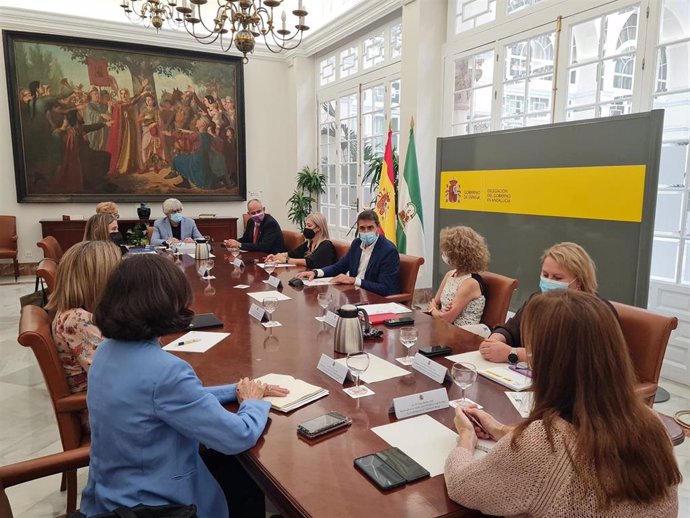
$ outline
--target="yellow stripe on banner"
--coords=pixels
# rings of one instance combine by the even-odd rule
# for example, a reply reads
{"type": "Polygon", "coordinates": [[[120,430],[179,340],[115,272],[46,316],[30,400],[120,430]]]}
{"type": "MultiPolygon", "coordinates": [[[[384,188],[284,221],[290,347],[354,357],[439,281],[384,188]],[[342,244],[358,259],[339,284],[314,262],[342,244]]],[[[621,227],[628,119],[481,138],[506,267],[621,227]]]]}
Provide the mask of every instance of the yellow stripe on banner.
{"type": "Polygon", "coordinates": [[[441,209],[577,218],[618,221],[640,222],[642,218],[646,165],[627,165],[623,166],[608,166],[525,169],[468,171],[441,171],[441,188],[439,204],[441,209]]]}

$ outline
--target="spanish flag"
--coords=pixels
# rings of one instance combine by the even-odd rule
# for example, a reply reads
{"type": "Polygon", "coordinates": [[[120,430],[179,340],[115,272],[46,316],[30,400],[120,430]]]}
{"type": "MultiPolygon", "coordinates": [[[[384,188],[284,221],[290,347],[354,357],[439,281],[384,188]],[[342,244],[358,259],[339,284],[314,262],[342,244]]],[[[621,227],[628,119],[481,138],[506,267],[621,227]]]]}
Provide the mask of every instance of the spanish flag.
{"type": "Polygon", "coordinates": [[[382,234],[396,245],[396,221],[397,217],[396,208],[395,175],[393,162],[392,139],[392,129],[389,123],[388,137],[384,153],[384,158],[379,183],[377,200],[375,209],[379,216],[382,234]]]}

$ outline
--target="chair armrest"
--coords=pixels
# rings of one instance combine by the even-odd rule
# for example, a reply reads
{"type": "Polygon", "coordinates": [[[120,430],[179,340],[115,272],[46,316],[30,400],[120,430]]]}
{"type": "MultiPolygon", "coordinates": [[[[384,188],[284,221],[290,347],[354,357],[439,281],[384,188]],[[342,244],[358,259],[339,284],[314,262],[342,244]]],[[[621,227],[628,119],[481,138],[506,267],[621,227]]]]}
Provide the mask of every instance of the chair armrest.
{"type": "Polygon", "coordinates": [[[385,300],[391,302],[411,302],[413,297],[413,294],[409,293],[402,293],[404,294],[400,294],[390,295],[385,297],[385,300]]]}
{"type": "Polygon", "coordinates": [[[658,385],[654,383],[648,382],[640,383],[635,385],[635,394],[642,399],[648,400],[647,403],[651,406],[658,387],[658,385]]]}
{"type": "Polygon", "coordinates": [[[60,399],[55,402],[56,411],[60,413],[72,413],[87,409],[87,400],[85,392],[80,394],[74,394],[60,399]]]}
{"type": "Polygon", "coordinates": [[[9,465],[0,467],[0,481],[4,487],[9,487],[32,480],[74,469],[88,465],[89,461],[89,455],[90,445],[78,448],[9,465]]]}
{"type": "Polygon", "coordinates": [[[18,240],[18,236],[17,235],[13,235],[12,237],[11,235],[11,239],[16,242],[18,240]]]}

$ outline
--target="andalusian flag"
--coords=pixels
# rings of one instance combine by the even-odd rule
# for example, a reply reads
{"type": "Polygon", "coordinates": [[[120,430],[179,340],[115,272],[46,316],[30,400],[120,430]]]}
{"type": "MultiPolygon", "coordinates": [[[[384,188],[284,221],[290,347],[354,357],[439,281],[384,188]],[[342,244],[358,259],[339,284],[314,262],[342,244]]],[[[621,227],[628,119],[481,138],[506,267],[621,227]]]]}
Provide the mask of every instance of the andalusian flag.
{"type": "Polygon", "coordinates": [[[375,209],[379,216],[381,226],[381,230],[385,237],[396,244],[396,200],[392,144],[392,129],[389,123],[389,128],[387,141],[384,153],[384,158],[379,183],[377,200],[375,209]]]}
{"type": "Polygon", "coordinates": [[[398,210],[397,245],[399,252],[417,256],[424,257],[423,220],[423,214],[414,135],[414,120],[411,120],[409,143],[407,150],[403,176],[399,179],[398,194],[398,210]]]}

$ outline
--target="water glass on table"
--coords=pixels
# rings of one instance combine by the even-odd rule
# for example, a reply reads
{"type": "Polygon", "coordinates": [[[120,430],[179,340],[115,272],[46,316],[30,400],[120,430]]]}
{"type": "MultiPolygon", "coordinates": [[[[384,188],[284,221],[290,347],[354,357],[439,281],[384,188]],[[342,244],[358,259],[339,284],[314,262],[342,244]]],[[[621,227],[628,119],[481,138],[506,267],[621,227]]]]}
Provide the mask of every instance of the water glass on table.
{"type": "Polygon", "coordinates": [[[358,352],[356,353],[351,353],[347,355],[346,364],[351,373],[355,378],[355,387],[349,389],[352,395],[357,395],[368,392],[364,387],[360,387],[359,383],[360,375],[368,369],[370,361],[369,354],[365,352],[358,352]]]}
{"type": "Polygon", "coordinates": [[[317,295],[317,301],[319,305],[323,310],[323,317],[325,317],[327,313],[327,309],[330,305],[332,300],[332,295],[328,292],[322,292],[317,295]]]}
{"type": "Polygon", "coordinates": [[[455,363],[451,369],[451,376],[454,382],[461,390],[461,397],[459,400],[451,401],[450,405],[454,407],[466,407],[470,405],[471,401],[465,397],[465,390],[473,385],[477,377],[477,369],[474,364],[467,362],[463,362],[461,363],[455,363]]]}
{"type": "Polygon", "coordinates": [[[411,365],[413,358],[410,354],[410,350],[416,343],[418,339],[418,331],[416,327],[409,326],[400,328],[399,340],[406,349],[406,355],[403,362],[407,365],[411,365]]]}
{"type": "Polygon", "coordinates": [[[278,301],[277,297],[264,297],[262,304],[264,309],[268,315],[269,322],[272,322],[272,316],[273,312],[277,309],[278,301]]]}

